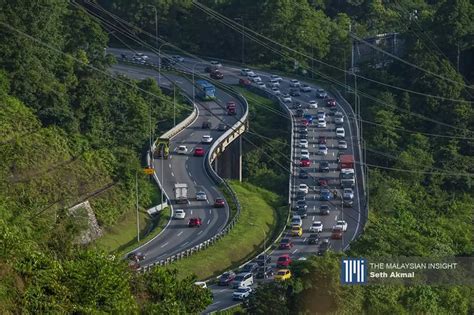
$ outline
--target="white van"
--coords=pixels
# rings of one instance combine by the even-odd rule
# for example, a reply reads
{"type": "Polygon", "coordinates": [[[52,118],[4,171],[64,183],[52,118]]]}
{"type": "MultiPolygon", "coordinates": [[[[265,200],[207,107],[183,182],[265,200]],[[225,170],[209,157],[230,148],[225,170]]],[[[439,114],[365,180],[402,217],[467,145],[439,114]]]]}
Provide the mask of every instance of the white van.
{"type": "Polygon", "coordinates": [[[253,275],[252,273],[239,273],[234,279],[232,283],[233,288],[246,287],[252,286],[254,282],[253,275]]]}

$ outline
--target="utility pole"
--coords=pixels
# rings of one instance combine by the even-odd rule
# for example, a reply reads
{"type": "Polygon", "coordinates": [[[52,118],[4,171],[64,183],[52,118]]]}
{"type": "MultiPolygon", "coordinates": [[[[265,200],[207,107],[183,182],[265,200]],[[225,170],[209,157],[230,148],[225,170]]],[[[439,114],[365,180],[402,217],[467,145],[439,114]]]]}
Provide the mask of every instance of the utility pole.
{"type": "Polygon", "coordinates": [[[147,5],[147,7],[149,7],[153,8],[154,12],[155,22],[155,34],[156,46],[157,48],[159,44],[158,37],[158,25],[157,10],[156,6],[152,5],[147,5]]]}
{"type": "Polygon", "coordinates": [[[136,172],[136,209],[137,227],[137,241],[139,244],[140,240],[140,235],[139,218],[139,204],[138,187],[138,172],[136,172]]]}
{"type": "Polygon", "coordinates": [[[241,25],[242,29],[241,31],[242,35],[241,45],[242,43],[241,50],[241,61],[243,66],[245,63],[244,57],[245,45],[245,35],[244,20],[242,16],[241,17],[235,18],[233,19],[236,21],[241,21],[241,25]]]}
{"type": "Polygon", "coordinates": [[[173,118],[174,126],[176,126],[176,113],[175,109],[176,105],[176,84],[173,80],[173,118]]]}

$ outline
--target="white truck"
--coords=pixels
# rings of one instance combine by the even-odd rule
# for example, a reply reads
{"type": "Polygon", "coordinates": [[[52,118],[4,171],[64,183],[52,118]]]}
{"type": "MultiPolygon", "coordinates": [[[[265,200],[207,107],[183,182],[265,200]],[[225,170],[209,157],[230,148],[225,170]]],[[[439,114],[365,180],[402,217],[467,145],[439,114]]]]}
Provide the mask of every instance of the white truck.
{"type": "Polygon", "coordinates": [[[188,203],[188,198],[187,196],[188,188],[187,184],[183,183],[176,183],[174,187],[175,197],[175,199],[177,204],[188,203]]]}

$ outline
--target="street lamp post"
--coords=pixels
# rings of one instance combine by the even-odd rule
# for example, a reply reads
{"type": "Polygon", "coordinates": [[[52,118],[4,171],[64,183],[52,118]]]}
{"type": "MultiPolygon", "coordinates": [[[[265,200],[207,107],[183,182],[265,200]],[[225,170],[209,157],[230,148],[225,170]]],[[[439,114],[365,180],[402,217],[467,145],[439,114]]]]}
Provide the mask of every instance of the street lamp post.
{"type": "Polygon", "coordinates": [[[164,43],[158,47],[158,55],[159,59],[158,70],[158,85],[160,85],[161,81],[161,67],[162,61],[161,52],[161,48],[166,45],[168,45],[171,43],[164,43]]]}

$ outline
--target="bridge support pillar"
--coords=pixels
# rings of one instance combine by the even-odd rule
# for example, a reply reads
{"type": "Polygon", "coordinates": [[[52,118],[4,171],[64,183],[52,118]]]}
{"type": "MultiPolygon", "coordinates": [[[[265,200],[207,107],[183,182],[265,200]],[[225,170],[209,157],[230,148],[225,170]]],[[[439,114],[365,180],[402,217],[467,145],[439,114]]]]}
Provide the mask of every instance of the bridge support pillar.
{"type": "Polygon", "coordinates": [[[238,137],[238,139],[235,139],[230,145],[226,147],[225,151],[219,156],[215,159],[214,164],[215,169],[220,177],[228,179],[236,179],[242,182],[242,137],[238,137]]]}

